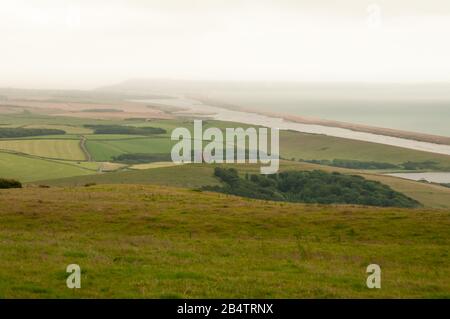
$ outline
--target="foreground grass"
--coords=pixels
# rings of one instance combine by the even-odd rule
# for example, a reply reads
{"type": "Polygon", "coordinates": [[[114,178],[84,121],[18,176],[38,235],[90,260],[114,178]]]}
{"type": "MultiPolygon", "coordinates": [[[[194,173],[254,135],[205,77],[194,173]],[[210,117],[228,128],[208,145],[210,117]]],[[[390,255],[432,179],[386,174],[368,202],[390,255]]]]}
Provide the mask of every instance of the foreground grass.
{"type": "Polygon", "coordinates": [[[450,297],[450,236],[450,211],[436,210],[383,209],[347,206],[322,206],[267,202],[158,186],[122,185],[93,186],[95,187],[2,190],[0,194],[0,298],[24,297],[59,298],[75,297],[178,298],[211,297],[280,298],[381,297],[450,297]],[[371,263],[378,263],[382,269],[382,289],[371,290],[365,287],[366,276],[365,269],[371,263]],[[78,263],[82,269],[82,288],[74,291],[66,288],[66,265],[78,263]]]}

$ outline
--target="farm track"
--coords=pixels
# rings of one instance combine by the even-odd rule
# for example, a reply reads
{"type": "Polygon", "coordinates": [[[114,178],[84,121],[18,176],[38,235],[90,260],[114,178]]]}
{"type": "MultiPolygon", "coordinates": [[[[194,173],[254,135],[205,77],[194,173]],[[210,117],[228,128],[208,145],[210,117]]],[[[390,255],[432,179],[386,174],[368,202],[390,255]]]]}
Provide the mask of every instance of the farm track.
{"type": "Polygon", "coordinates": [[[88,151],[86,147],[86,140],[87,140],[85,136],[83,135],[82,134],[80,141],[80,147],[84,154],[86,159],[88,162],[92,162],[93,160],[91,155],[88,151]]]}

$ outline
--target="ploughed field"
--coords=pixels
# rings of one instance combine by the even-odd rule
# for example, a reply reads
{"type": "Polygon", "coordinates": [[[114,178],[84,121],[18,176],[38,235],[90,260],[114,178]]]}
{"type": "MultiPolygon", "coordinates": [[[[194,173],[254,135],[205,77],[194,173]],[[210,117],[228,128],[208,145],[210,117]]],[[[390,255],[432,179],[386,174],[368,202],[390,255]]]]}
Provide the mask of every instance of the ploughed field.
{"type": "Polygon", "coordinates": [[[91,187],[47,188],[30,187],[22,189],[0,190],[0,297],[86,298],[96,297],[197,298],[206,297],[252,298],[413,297],[450,297],[450,214],[449,210],[383,208],[353,206],[309,205],[246,199],[228,195],[152,185],[100,185],[91,187]],[[371,263],[379,264],[382,270],[381,289],[367,289],[366,284],[366,267],[371,263]],[[81,265],[81,289],[71,290],[66,287],[66,266],[73,263],[81,265]]]}

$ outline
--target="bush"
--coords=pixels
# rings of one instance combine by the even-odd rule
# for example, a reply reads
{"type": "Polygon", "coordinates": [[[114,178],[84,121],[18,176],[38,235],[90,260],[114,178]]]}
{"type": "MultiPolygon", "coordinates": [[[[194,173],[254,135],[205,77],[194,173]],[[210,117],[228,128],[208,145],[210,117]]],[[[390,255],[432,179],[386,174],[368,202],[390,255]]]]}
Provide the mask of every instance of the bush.
{"type": "Polygon", "coordinates": [[[0,178],[0,189],[18,188],[22,188],[22,184],[19,181],[11,179],[6,179],[0,178]]]}
{"type": "Polygon", "coordinates": [[[98,185],[97,184],[92,182],[91,183],[87,183],[83,186],[85,187],[89,187],[98,185]]]}

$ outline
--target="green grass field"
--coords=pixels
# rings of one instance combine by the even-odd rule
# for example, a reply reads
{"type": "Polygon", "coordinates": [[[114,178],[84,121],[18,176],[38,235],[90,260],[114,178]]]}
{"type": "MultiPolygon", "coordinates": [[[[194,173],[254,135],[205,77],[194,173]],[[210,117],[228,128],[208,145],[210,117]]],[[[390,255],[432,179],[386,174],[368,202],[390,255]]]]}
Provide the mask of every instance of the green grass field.
{"type": "Polygon", "coordinates": [[[0,140],[0,150],[6,150],[21,153],[42,157],[55,159],[76,160],[83,160],[86,158],[79,145],[79,141],[75,140],[62,140],[58,139],[52,140],[41,140],[33,139],[31,140],[0,140]]]}
{"type": "Polygon", "coordinates": [[[55,179],[73,176],[77,176],[90,174],[94,174],[93,167],[87,169],[80,164],[73,162],[48,160],[32,157],[0,152],[0,176],[3,178],[9,178],[16,179],[22,182],[31,182],[46,179],[55,179]]]}
{"type": "Polygon", "coordinates": [[[0,190],[0,298],[7,298],[215,298],[450,298],[450,237],[450,211],[383,209],[346,206],[322,206],[267,202],[158,186],[117,185],[70,188],[0,190]],[[382,270],[381,289],[367,289],[365,268],[372,263],[380,264],[382,270]],[[80,265],[82,272],[81,289],[71,290],[66,287],[66,266],[73,263],[80,265]]]}
{"type": "Polygon", "coordinates": [[[169,137],[161,138],[156,137],[154,138],[147,137],[145,138],[121,139],[113,140],[92,140],[88,138],[86,145],[89,152],[96,161],[106,161],[110,160],[115,156],[126,153],[170,153],[173,144],[169,137]]]}

